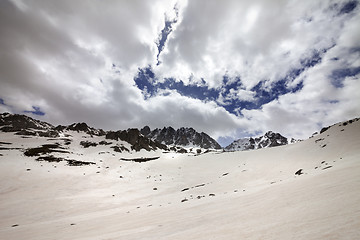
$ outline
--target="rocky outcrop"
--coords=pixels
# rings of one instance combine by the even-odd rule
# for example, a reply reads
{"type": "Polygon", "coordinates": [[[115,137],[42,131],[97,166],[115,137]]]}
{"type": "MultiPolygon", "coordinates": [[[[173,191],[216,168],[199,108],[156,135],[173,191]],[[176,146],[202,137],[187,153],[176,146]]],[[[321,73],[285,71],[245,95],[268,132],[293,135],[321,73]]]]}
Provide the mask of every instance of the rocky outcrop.
{"type": "Polygon", "coordinates": [[[85,123],[84,122],[82,123],[74,123],[70,125],[66,126],[58,125],[55,129],[55,130],[60,131],[68,130],[80,132],[84,132],[90,135],[101,136],[105,135],[107,133],[101,129],[97,129],[90,127],[85,123]]]}
{"type": "Polygon", "coordinates": [[[115,131],[117,132],[111,131],[107,132],[105,138],[108,139],[116,140],[120,140],[128,142],[131,146],[132,150],[139,151],[142,149],[144,149],[148,151],[159,149],[168,150],[167,146],[156,141],[154,141],[142,135],[138,129],[132,128],[134,129],[130,129],[121,131],[115,131]]]}
{"type": "Polygon", "coordinates": [[[0,114],[0,130],[4,132],[16,132],[21,131],[26,129],[39,130],[50,130],[54,127],[52,125],[42,121],[36,120],[25,115],[13,114],[7,113],[4,113],[0,114]]]}
{"type": "Polygon", "coordinates": [[[225,148],[225,151],[238,151],[251,150],[278,146],[285,145],[294,141],[293,139],[289,140],[285,137],[284,138],[281,134],[272,132],[273,131],[269,131],[262,136],[254,138],[250,137],[251,138],[243,138],[235,141],[225,148]]]}
{"type": "Polygon", "coordinates": [[[200,133],[192,128],[186,128],[182,127],[182,128],[176,130],[171,127],[165,127],[161,129],[157,128],[152,131],[150,129],[147,125],[139,131],[145,136],[155,141],[168,145],[187,146],[191,146],[203,148],[208,149],[210,148],[215,149],[221,149],[221,147],[215,140],[205,133],[203,132],[200,133]]]}

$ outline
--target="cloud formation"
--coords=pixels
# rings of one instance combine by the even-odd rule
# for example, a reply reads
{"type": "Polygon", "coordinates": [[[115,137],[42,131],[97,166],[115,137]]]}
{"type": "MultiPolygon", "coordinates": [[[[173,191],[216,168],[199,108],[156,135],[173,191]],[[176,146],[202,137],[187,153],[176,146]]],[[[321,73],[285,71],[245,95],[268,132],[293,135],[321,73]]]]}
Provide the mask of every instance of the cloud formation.
{"type": "Polygon", "coordinates": [[[215,0],[173,1],[73,1],[5,0],[0,3],[0,110],[18,113],[36,114],[38,118],[57,124],[85,121],[94,126],[106,129],[121,129],[132,127],[190,126],[222,140],[222,145],[234,138],[260,133],[269,130],[278,131],[290,137],[305,138],[324,125],[358,116],[360,112],[359,78],[360,72],[360,5],[358,1],[333,0],[317,1],[243,1],[229,0],[220,2],[215,0]],[[138,80],[139,72],[150,69],[151,73],[138,80]]]}

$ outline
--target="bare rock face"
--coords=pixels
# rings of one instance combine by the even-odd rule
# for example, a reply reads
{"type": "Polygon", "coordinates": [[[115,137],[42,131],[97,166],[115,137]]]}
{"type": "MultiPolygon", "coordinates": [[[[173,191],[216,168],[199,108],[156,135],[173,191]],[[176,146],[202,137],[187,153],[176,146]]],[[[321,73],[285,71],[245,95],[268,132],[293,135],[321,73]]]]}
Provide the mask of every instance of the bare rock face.
{"type": "Polygon", "coordinates": [[[51,124],[34,119],[25,115],[14,114],[6,113],[2,113],[0,116],[0,131],[7,132],[15,132],[16,135],[32,136],[49,137],[58,137],[59,134],[54,128],[51,124]]]}
{"type": "Polygon", "coordinates": [[[205,133],[201,132],[201,134],[192,128],[186,128],[182,127],[182,128],[176,130],[171,127],[165,127],[161,129],[157,128],[152,131],[150,129],[147,125],[146,127],[142,128],[140,132],[145,136],[150,138],[155,141],[168,145],[187,146],[191,145],[192,146],[199,147],[207,149],[211,148],[214,149],[221,149],[221,147],[215,140],[205,133]]]}
{"type": "Polygon", "coordinates": [[[101,129],[97,129],[90,127],[85,123],[84,122],[82,123],[74,123],[70,125],[66,126],[62,126],[60,125],[55,128],[58,131],[70,130],[80,132],[84,132],[90,135],[101,136],[105,135],[107,133],[101,129]]]}
{"type": "Polygon", "coordinates": [[[240,139],[235,141],[225,148],[226,151],[237,151],[252,150],[264,148],[273,147],[284,145],[285,145],[292,142],[292,140],[288,140],[287,138],[282,136],[281,134],[272,132],[273,131],[269,131],[262,136],[255,138],[249,137],[251,138],[246,138],[240,139]]]}
{"type": "Polygon", "coordinates": [[[54,127],[50,124],[37,120],[31,118],[25,115],[13,114],[7,113],[4,113],[0,114],[0,130],[4,132],[16,132],[21,131],[26,129],[39,130],[49,130],[53,128],[54,127]]]}
{"type": "Polygon", "coordinates": [[[106,134],[105,138],[108,139],[116,140],[120,140],[128,142],[131,146],[132,149],[136,151],[141,151],[139,150],[144,149],[148,151],[159,149],[168,150],[167,146],[158,142],[152,140],[142,135],[138,129],[132,128],[134,129],[130,129],[121,131],[121,130],[116,132],[112,131],[110,131],[106,134]]]}

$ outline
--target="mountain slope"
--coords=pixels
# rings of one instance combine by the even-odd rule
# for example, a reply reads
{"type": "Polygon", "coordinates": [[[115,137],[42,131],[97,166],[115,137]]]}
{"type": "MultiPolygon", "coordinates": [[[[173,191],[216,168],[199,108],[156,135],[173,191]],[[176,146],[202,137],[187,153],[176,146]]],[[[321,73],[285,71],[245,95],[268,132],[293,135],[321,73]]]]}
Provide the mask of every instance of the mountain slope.
{"type": "Polygon", "coordinates": [[[290,239],[358,239],[360,220],[360,121],[354,120],[334,125],[310,139],[294,144],[254,151],[217,153],[211,152],[196,156],[160,151],[148,151],[113,153],[110,148],[117,140],[105,140],[111,144],[85,148],[77,143],[86,140],[100,143],[105,136],[91,136],[79,131],[66,131],[72,135],[54,139],[32,137],[24,138],[11,132],[1,132],[0,155],[0,232],[3,239],[26,239],[30,240],[61,239],[79,240],[84,239],[147,239],[151,240],[174,239],[228,239],[232,240],[247,239],[285,240],[290,239]],[[24,156],[23,148],[61,142],[65,138],[71,139],[71,144],[53,150],[69,151],[65,153],[54,152],[54,158],[62,154],[65,160],[48,162],[35,156],[24,156]],[[130,157],[140,159],[157,159],[146,162],[134,162],[122,160],[130,157]]]}
{"type": "MultiPolygon", "coordinates": [[[[77,143],[83,139],[99,143],[105,136],[90,136],[82,132],[70,131],[72,141],[66,150],[64,158],[93,163],[81,166],[71,165],[64,161],[56,162],[37,161],[35,157],[26,157],[20,148],[49,144],[48,138],[23,138],[10,132],[1,132],[0,165],[0,232],[3,239],[26,239],[30,240],[61,239],[125,239],[129,240],[142,239],[156,240],[167,239],[228,239],[232,240],[247,239],[285,240],[290,239],[358,239],[360,220],[360,121],[354,120],[336,124],[310,139],[294,144],[254,151],[215,153],[211,152],[196,156],[158,151],[121,152],[113,156],[107,145],[85,148],[77,143]],[[159,157],[155,160],[140,163],[120,160],[131,157],[141,159],[159,157]]],[[[50,140],[58,143],[62,139],[50,140]]],[[[117,140],[106,140],[114,144],[117,140]]]]}

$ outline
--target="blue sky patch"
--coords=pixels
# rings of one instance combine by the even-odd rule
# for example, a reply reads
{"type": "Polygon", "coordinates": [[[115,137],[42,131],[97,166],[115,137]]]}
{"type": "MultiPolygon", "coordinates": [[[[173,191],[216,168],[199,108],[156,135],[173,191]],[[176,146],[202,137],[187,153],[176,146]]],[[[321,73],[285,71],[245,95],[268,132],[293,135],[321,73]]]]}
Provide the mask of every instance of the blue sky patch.
{"type": "Polygon", "coordinates": [[[343,81],[344,81],[346,77],[351,77],[356,75],[360,73],[360,67],[355,67],[357,68],[345,68],[333,70],[330,77],[332,85],[337,88],[341,88],[344,87],[343,81]]]}
{"type": "Polygon", "coordinates": [[[29,113],[40,116],[44,116],[46,114],[40,110],[40,107],[32,106],[32,107],[34,111],[24,111],[24,113],[29,113]]]}
{"type": "Polygon", "coordinates": [[[176,18],[172,20],[168,20],[165,16],[165,25],[160,34],[158,42],[156,43],[157,45],[158,50],[157,59],[157,65],[159,65],[161,63],[159,59],[159,57],[161,53],[164,48],[166,41],[169,35],[172,31],[173,30],[172,26],[176,23],[177,23],[178,14],[179,14],[177,7],[175,5],[174,9],[176,16],[176,18]]]}
{"type": "Polygon", "coordinates": [[[351,12],[357,7],[358,1],[357,1],[353,0],[355,1],[350,1],[344,4],[340,10],[339,13],[339,15],[346,14],[350,13],[351,12]]]}

